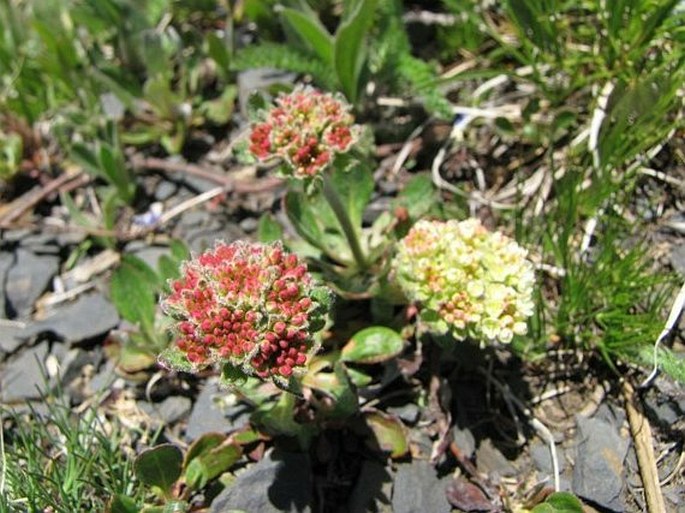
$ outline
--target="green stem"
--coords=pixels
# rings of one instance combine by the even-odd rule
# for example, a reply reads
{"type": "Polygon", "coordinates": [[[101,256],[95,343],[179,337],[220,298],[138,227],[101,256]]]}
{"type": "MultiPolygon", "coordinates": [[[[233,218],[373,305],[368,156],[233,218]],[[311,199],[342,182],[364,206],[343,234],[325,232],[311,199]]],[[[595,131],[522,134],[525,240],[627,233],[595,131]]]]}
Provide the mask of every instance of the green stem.
{"type": "Polygon", "coordinates": [[[323,192],[326,199],[329,204],[342,228],[344,234],[348,242],[357,266],[364,271],[368,266],[366,259],[361,247],[358,235],[345,208],[339,195],[327,173],[323,173],[323,192]]]}

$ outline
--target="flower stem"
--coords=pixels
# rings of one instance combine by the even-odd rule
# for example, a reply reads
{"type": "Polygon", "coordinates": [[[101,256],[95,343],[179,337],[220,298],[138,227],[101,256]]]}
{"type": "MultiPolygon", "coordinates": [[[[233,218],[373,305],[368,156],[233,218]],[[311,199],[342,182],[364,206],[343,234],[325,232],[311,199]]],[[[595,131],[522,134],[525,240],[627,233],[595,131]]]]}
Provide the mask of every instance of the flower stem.
{"type": "Polygon", "coordinates": [[[359,269],[363,270],[367,269],[368,265],[366,258],[362,250],[357,232],[354,227],[342,201],[339,194],[334,186],[328,173],[323,173],[323,192],[326,199],[341,226],[349,245],[356,263],[359,269]]]}

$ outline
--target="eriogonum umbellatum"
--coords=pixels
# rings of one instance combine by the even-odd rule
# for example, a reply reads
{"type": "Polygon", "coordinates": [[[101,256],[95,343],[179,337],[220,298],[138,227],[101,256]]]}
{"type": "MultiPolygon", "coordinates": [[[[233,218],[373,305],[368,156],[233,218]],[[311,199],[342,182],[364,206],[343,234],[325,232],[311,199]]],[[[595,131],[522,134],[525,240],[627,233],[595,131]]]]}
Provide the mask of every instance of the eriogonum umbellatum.
{"type": "Polygon", "coordinates": [[[460,222],[452,220],[446,222],[422,220],[415,224],[399,245],[393,265],[395,279],[410,300],[419,304],[422,318],[431,330],[441,333],[449,332],[458,340],[469,338],[482,342],[489,341],[510,342],[515,336],[527,333],[527,319],[533,312],[534,268],[526,258],[528,252],[511,239],[498,232],[489,232],[476,218],[460,222]]]}
{"type": "Polygon", "coordinates": [[[287,253],[279,243],[264,244],[240,241],[229,244],[218,241],[214,248],[184,263],[180,279],[170,282],[170,292],[162,301],[164,311],[175,319],[176,344],[171,354],[177,359],[162,357],[163,362],[172,366],[179,363],[194,370],[213,364],[228,364],[246,374],[273,380],[278,384],[287,383],[289,377],[304,368],[310,356],[316,349],[311,335],[323,327],[329,289],[316,286],[307,270],[306,264],[295,255],[287,253]]]}
{"type": "Polygon", "coordinates": [[[302,179],[316,178],[333,160],[335,154],[347,152],[358,137],[359,127],[355,126],[349,105],[337,96],[319,91],[310,87],[297,87],[289,94],[279,96],[276,100],[276,105],[266,113],[266,118],[253,126],[250,138],[250,151],[260,159],[279,158],[285,163],[284,173],[302,179]]]}

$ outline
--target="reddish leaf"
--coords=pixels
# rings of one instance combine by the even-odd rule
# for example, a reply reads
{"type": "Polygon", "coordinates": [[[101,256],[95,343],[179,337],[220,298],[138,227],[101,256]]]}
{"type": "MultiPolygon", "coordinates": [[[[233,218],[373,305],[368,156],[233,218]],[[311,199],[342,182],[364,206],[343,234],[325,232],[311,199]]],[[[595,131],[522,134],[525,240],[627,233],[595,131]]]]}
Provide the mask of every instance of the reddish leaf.
{"type": "Polygon", "coordinates": [[[462,477],[456,477],[446,488],[446,496],[451,505],[465,512],[476,512],[483,511],[488,512],[492,511],[496,508],[480,488],[468,481],[462,477]]]}

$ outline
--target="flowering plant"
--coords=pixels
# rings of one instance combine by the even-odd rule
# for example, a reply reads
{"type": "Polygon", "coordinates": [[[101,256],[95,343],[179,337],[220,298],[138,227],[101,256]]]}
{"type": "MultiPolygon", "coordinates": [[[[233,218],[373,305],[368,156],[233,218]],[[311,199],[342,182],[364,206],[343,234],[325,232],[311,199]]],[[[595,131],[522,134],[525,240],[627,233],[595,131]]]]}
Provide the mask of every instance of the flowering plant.
{"type": "Polygon", "coordinates": [[[369,257],[374,251],[362,226],[362,214],[372,195],[374,186],[372,175],[360,150],[361,127],[354,124],[351,108],[341,97],[308,87],[297,86],[291,93],[279,96],[274,105],[262,112],[259,121],[253,124],[249,147],[252,154],[261,161],[276,160],[281,163],[280,169],[285,176],[294,178],[285,199],[285,211],[300,236],[326,259],[340,264],[344,268],[340,274],[349,275],[368,270],[371,264],[369,257]]]}
{"type": "Polygon", "coordinates": [[[278,97],[275,106],[266,113],[264,121],[253,126],[250,138],[250,151],[261,160],[278,158],[286,165],[282,168],[286,175],[301,179],[310,179],[319,177],[332,162],[336,155],[347,152],[359,137],[359,127],[355,125],[349,106],[338,96],[322,92],[310,87],[297,87],[289,94],[278,97]]]}
{"type": "Polygon", "coordinates": [[[497,341],[508,344],[515,336],[527,333],[527,319],[533,312],[534,268],[526,258],[527,252],[514,241],[498,232],[489,232],[476,218],[460,222],[452,220],[446,222],[422,220],[415,224],[399,245],[393,264],[394,278],[411,301],[419,303],[422,310],[421,316],[431,330],[442,333],[450,332],[458,341],[468,337],[481,341],[497,341]]]}
{"type": "Polygon", "coordinates": [[[214,364],[223,365],[224,375],[230,375],[237,370],[244,374],[272,380],[278,385],[285,387],[292,375],[302,373],[310,357],[318,348],[312,335],[323,327],[329,296],[328,288],[316,286],[304,263],[296,255],[285,252],[279,243],[263,244],[239,241],[229,244],[220,242],[212,249],[183,264],[181,278],[170,283],[171,292],[163,299],[162,307],[176,322],[175,328],[177,339],[175,346],[162,355],[161,361],[168,366],[185,370],[194,370],[214,364]]]}

